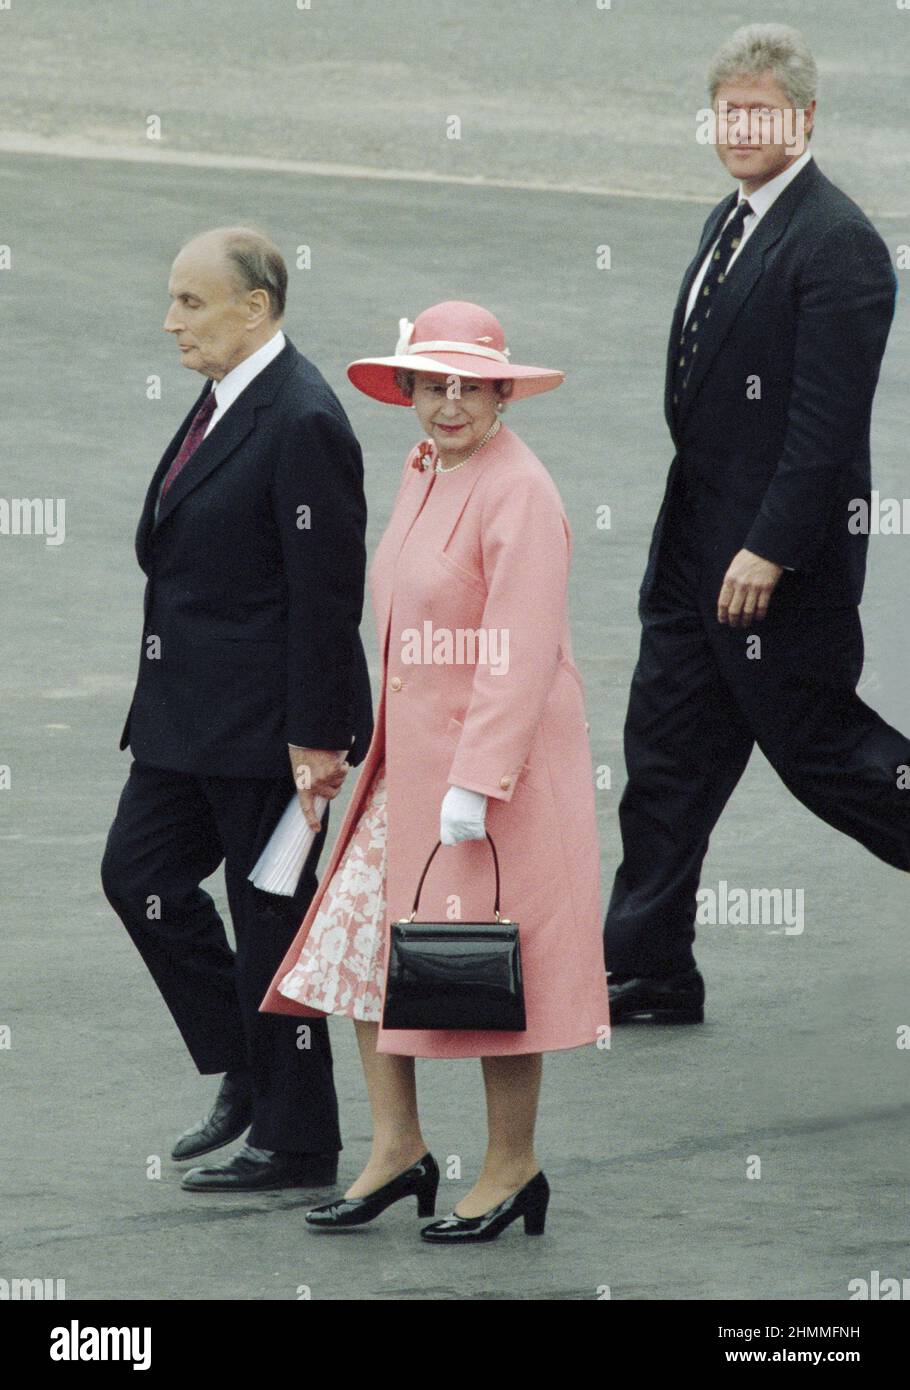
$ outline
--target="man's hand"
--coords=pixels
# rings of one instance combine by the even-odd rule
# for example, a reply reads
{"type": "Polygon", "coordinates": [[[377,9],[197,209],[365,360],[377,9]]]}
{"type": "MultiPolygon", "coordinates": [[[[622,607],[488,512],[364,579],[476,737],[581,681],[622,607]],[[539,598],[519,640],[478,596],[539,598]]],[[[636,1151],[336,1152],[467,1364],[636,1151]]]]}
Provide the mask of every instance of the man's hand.
{"type": "Polygon", "coordinates": [[[330,800],[337,796],[350,767],[335,751],[312,749],[289,745],[291,764],[301,806],[308,824],[317,833],[321,827],[321,822],[314,809],[314,798],[318,795],[330,800]]]}
{"type": "Polygon", "coordinates": [[[783,567],[743,548],[735,555],[726,572],[718,600],[717,618],[721,624],[726,623],[732,627],[746,627],[752,624],[753,618],[760,622],[766,616],[771,596],[783,571],[783,567]]]}

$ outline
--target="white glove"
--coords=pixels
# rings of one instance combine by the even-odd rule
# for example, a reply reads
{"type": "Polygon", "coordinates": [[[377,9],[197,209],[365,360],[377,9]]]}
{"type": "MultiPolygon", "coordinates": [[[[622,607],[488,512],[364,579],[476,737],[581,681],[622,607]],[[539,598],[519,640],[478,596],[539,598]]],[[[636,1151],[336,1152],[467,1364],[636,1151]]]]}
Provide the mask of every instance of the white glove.
{"type": "Polygon", "coordinates": [[[445,845],[453,845],[461,841],[485,838],[485,816],[488,798],[483,794],[456,786],[451,786],[443,799],[440,815],[440,840],[445,845]]]}

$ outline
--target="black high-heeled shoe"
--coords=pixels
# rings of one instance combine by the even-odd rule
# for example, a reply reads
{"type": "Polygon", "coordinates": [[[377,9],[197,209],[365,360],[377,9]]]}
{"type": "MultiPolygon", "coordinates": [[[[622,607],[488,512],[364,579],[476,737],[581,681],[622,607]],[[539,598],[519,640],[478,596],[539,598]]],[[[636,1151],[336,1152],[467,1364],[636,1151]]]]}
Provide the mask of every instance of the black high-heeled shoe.
{"type": "Polygon", "coordinates": [[[358,1198],[344,1198],[315,1207],[307,1212],[305,1218],[307,1224],[316,1229],[337,1229],[357,1226],[371,1221],[393,1203],[412,1195],[417,1197],[418,1217],[434,1216],[436,1195],[440,1178],[438,1165],[429,1151],[416,1163],[373,1192],[358,1198]]]}
{"type": "Polygon", "coordinates": [[[420,1233],[422,1239],[434,1243],[460,1244],[494,1240],[510,1223],[523,1216],[526,1235],[544,1234],[546,1214],[550,1193],[549,1185],[543,1172],[539,1171],[527,1184],[486,1213],[474,1218],[462,1217],[453,1212],[446,1217],[423,1228],[420,1233]]]}

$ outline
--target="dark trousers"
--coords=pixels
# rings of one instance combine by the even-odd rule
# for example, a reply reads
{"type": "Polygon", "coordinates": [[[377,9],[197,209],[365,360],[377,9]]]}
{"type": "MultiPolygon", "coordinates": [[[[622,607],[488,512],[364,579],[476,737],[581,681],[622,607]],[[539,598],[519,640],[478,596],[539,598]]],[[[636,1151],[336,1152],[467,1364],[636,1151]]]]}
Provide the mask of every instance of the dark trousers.
{"type": "Polygon", "coordinates": [[[857,607],[820,610],[799,604],[798,578],[784,573],[771,599],[766,619],[747,628],[731,628],[716,621],[716,594],[699,584],[710,549],[706,500],[696,486],[681,482],[671,498],[654,585],[640,604],[642,631],[639,659],[633,677],[623,738],[628,782],[619,807],[623,852],[606,917],[604,939],[606,967],[615,977],[660,976],[692,968],[697,889],[709,837],[757,743],[787,788],[822,820],[853,837],[881,859],[903,870],[910,870],[910,789],[901,789],[900,769],[910,764],[910,743],[855,694],[863,663],[863,639],[857,607]],[[751,640],[760,637],[760,656],[751,640]]]}
{"type": "Polygon", "coordinates": [[[133,761],[108,838],[102,865],[104,891],[143,957],[201,1074],[218,1073],[237,1067],[250,1067],[253,1093],[253,1120],[248,1142],[259,1148],[323,1154],[341,1149],[327,1020],[260,1014],[257,1009],[306,911],[317,885],[316,867],[327,829],[328,810],[293,899],[261,892],[246,879],[295,790],[289,764],[287,779],[202,777],[160,769],[133,761]],[[237,950],[232,951],[214,901],[199,885],[222,864],[237,950]]]}

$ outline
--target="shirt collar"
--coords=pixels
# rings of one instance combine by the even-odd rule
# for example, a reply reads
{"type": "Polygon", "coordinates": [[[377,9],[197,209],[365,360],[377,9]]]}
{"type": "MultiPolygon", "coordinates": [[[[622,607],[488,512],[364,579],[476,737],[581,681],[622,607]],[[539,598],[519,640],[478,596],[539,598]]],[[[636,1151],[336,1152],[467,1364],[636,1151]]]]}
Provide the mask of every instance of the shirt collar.
{"type": "Polygon", "coordinates": [[[759,218],[765,215],[778,197],[807,164],[812,157],[811,151],[807,149],[779,174],[751,194],[745,194],[741,183],[737,202],[740,203],[747,197],[754,214],[759,218]]]}
{"type": "Polygon", "coordinates": [[[279,329],[265,344],[241,362],[213,386],[218,411],[226,410],[259,373],[283,350],[286,340],[283,331],[279,329]]]}

